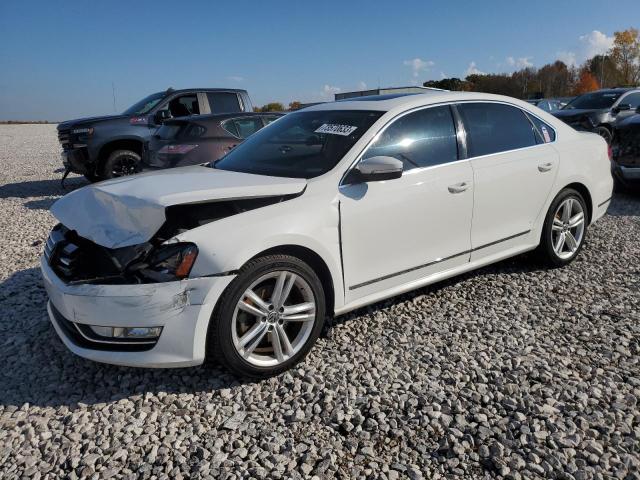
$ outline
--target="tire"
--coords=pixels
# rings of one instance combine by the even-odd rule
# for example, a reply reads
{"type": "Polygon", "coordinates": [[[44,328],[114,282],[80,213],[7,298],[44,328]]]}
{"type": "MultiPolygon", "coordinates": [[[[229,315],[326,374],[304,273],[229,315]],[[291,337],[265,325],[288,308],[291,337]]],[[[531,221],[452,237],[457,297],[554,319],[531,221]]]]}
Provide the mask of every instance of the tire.
{"type": "Polygon", "coordinates": [[[101,179],[100,177],[92,173],[86,173],[83,175],[85,179],[92,183],[94,183],[100,181],[101,179]]]}
{"type": "Polygon", "coordinates": [[[544,221],[541,240],[538,250],[538,254],[545,263],[553,267],[561,267],[569,264],[576,258],[583,246],[586,237],[588,222],[588,211],[585,200],[577,190],[567,188],[561,191],[551,204],[544,221]],[[568,222],[566,211],[567,205],[571,205],[568,222]],[[577,220],[582,212],[582,219],[581,223],[577,220]],[[564,234],[564,240],[559,240],[561,235],[564,234]],[[570,237],[574,241],[568,241],[570,237]],[[557,247],[561,244],[560,249],[557,247]]]}
{"type": "Polygon", "coordinates": [[[209,323],[207,343],[207,359],[214,359],[241,377],[260,378],[271,377],[289,369],[306,356],[317,339],[322,329],[326,310],[324,291],[321,281],[311,267],[298,258],[287,255],[269,255],[252,260],[245,265],[222,295],[209,323]],[[282,303],[274,293],[279,282],[285,287],[281,289],[284,293],[291,282],[290,292],[284,300],[284,307],[278,308],[282,303]],[[246,292],[252,292],[256,296],[248,296],[246,292]],[[298,310],[286,312],[294,306],[298,310]],[[286,340],[280,340],[284,331],[286,340]]]}
{"type": "Polygon", "coordinates": [[[613,140],[613,135],[612,131],[608,128],[604,126],[599,126],[595,128],[594,133],[596,133],[602,137],[603,138],[604,138],[608,145],[612,145],[611,144],[613,140]]]}
{"type": "Polygon", "coordinates": [[[139,154],[131,150],[114,150],[108,157],[104,163],[101,170],[101,178],[108,179],[131,175],[138,173],[140,168],[141,158],[139,154]]]}

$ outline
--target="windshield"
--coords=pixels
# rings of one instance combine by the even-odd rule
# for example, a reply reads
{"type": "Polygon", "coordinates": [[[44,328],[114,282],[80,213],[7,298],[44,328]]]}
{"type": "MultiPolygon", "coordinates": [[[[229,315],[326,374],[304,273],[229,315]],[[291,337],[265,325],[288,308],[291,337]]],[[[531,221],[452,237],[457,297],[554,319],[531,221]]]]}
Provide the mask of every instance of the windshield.
{"type": "Polygon", "coordinates": [[[319,111],[299,112],[288,114],[252,135],[236,147],[224,157],[209,165],[217,169],[272,176],[308,179],[324,174],[333,168],[371,126],[385,112],[336,110],[332,111],[319,111]]]}
{"type": "Polygon", "coordinates": [[[584,94],[577,97],[565,106],[564,109],[603,109],[610,108],[617,99],[621,96],[623,92],[608,92],[596,92],[584,94]]]}
{"type": "Polygon", "coordinates": [[[124,115],[140,115],[148,113],[165,97],[165,92],[158,92],[160,93],[155,93],[148,96],[133,105],[123,112],[124,115]]]}

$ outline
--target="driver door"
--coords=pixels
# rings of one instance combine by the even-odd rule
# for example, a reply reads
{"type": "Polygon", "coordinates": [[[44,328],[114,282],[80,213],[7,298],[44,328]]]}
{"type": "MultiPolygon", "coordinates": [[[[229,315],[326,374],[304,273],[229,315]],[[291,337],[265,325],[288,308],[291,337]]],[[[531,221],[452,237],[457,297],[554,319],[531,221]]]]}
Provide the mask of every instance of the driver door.
{"type": "Polygon", "coordinates": [[[458,160],[457,139],[452,113],[449,106],[436,106],[408,113],[396,119],[383,130],[365,152],[362,158],[377,156],[393,156],[404,163],[403,176],[399,179],[340,185],[341,237],[347,302],[413,282],[442,271],[462,265],[469,261],[471,221],[473,205],[473,173],[469,160],[458,160]]]}

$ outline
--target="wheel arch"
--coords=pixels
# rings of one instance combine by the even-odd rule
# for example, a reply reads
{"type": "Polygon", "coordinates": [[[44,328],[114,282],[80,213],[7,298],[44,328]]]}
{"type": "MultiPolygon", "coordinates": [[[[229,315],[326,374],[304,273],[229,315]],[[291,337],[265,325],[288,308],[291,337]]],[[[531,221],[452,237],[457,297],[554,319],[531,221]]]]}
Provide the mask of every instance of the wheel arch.
{"type": "Polygon", "coordinates": [[[562,189],[560,191],[567,189],[573,189],[579,192],[584,199],[586,204],[588,217],[588,224],[592,223],[594,209],[592,197],[588,188],[582,183],[578,182],[574,182],[567,185],[562,189]]]}
{"type": "Polygon", "coordinates": [[[277,254],[281,254],[293,256],[307,263],[317,274],[322,284],[324,292],[327,314],[333,315],[335,308],[335,290],[333,278],[330,269],[322,257],[310,248],[298,245],[290,244],[272,247],[260,252],[247,261],[260,257],[277,254]]]}
{"type": "Polygon", "coordinates": [[[142,156],[143,144],[143,140],[135,137],[125,137],[112,140],[102,145],[99,150],[95,167],[95,172],[99,173],[108,157],[113,151],[122,149],[131,150],[142,156]]]}

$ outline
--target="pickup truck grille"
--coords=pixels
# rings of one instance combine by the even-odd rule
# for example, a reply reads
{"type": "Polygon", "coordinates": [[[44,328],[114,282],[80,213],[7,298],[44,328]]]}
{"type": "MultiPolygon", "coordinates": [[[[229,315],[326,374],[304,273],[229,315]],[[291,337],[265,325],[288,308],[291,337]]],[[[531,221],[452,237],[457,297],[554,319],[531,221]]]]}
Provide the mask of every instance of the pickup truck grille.
{"type": "Polygon", "coordinates": [[[71,147],[70,141],[71,131],[70,129],[64,129],[62,130],[58,130],[58,137],[59,141],[62,146],[63,150],[69,150],[71,147]]]}

